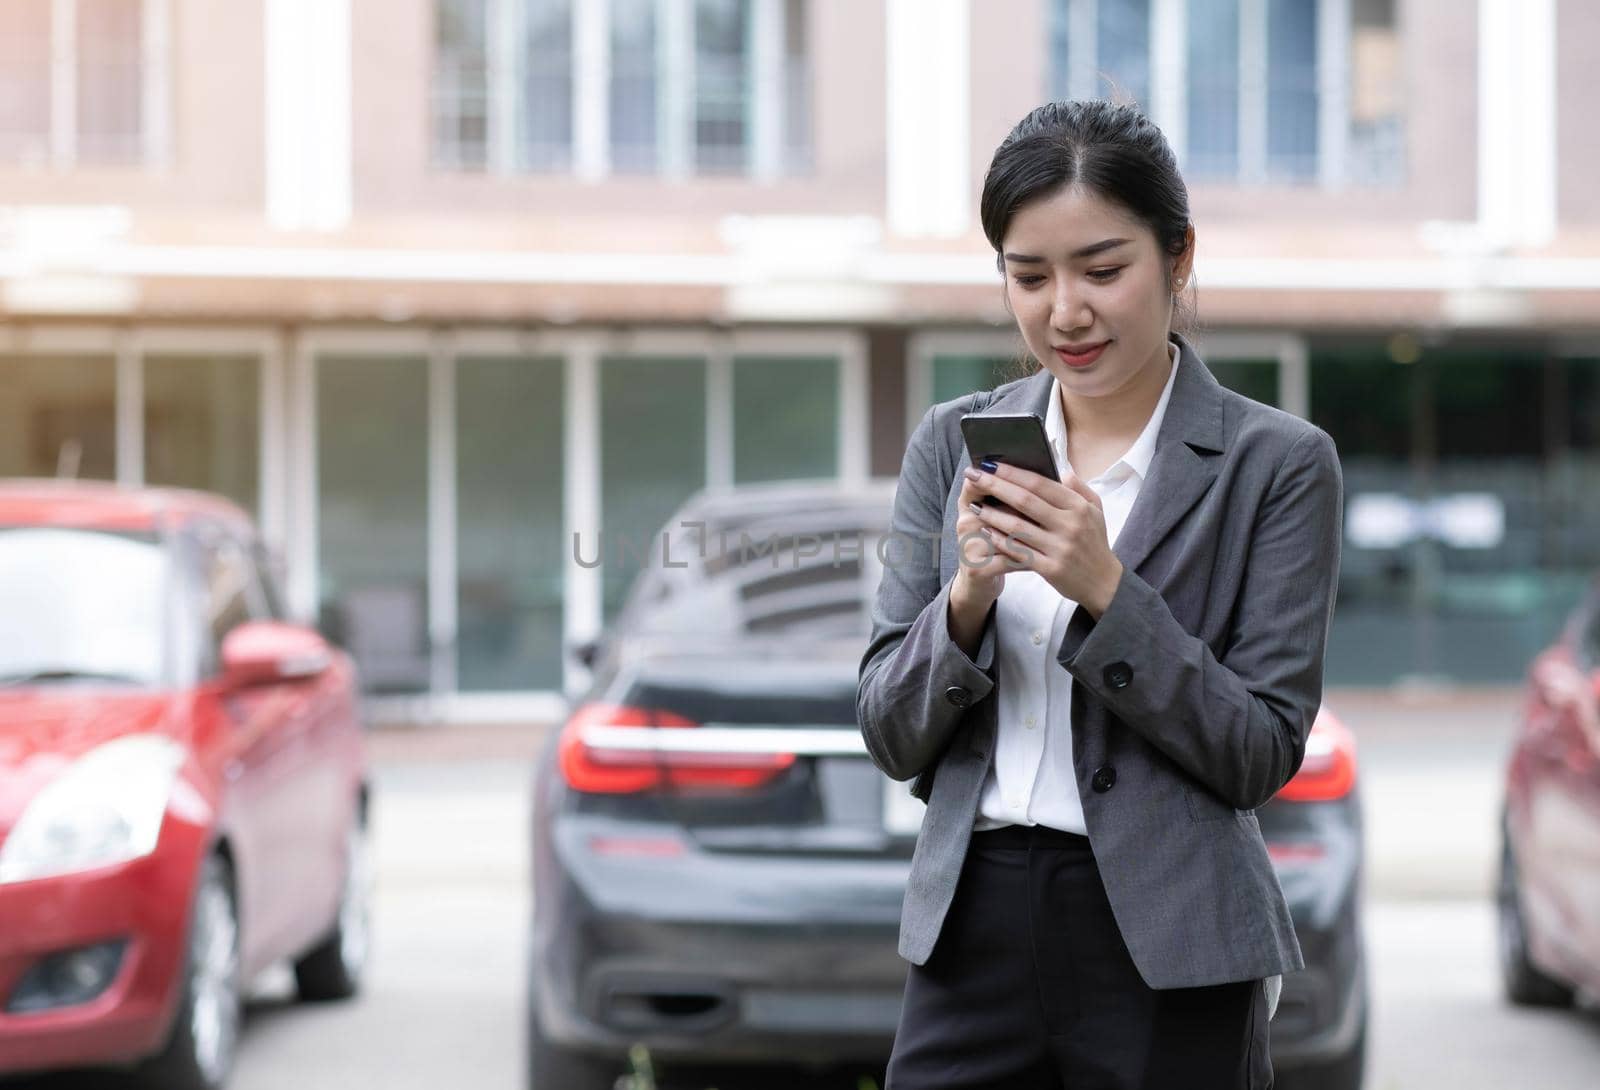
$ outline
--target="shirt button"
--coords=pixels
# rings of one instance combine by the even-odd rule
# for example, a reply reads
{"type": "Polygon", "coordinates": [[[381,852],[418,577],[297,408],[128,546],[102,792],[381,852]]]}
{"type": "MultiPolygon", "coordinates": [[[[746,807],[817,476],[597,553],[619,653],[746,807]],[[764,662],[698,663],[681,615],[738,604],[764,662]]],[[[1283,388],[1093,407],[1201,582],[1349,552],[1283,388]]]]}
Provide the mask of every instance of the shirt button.
{"type": "Polygon", "coordinates": [[[1022,805],[1020,798],[1016,797],[1012,797],[1009,801],[1009,805],[1014,809],[1020,809],[1022,805]]]}
{"type": "Polygon", "coordinates": [[[945,692],[945,696],[948,702],[957,707],[965,707],[970,703],[971,695],[969,690],[960,686],[950,686],[945,692]]]}
{"type": "Polygon", "coordinates": [[[1029,715],[1024,718],[1025,726],[1029,729],[1033,729],[1036,725],[1036,717],[1033,715],[1029,715]]]}
{"type": "Polygon", "coordinates": [[[1032,635],[1032,641],[1034,645],[1041,645],[1045,636],[1042,631],[1035,631],[1032,635]]]}

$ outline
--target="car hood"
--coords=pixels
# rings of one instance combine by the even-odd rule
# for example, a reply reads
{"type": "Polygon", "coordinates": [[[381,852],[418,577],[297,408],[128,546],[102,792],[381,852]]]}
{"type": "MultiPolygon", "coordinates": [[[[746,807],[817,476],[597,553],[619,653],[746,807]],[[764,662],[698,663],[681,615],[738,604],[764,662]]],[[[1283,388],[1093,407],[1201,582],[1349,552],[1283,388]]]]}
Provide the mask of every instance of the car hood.
{"type": "Polygon", "coordinates": [[[124,735],[150,732],[177,737],[178,698],[166,693],[45,692],[33,691],[0,692],[0,829],[8,829],[34,794],[76,759],[101,744],[124,735]]]}

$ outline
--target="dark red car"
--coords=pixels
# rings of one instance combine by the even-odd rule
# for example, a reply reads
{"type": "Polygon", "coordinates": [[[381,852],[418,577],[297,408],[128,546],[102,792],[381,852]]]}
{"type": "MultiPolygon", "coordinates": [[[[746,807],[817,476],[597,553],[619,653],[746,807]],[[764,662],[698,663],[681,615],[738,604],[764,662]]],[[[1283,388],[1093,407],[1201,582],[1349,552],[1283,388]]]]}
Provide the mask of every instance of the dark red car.
{"type": "Polygon", "coordinates": [[[1497,887],[1500,963],[1505,994],[1514,1004],[1563,1006],[1571,1004],[1578,990],[1600,995],[1600,580],[1596,581],[1555,644],[1537,657],[1528,671],[1526,698],[1507,773],[1500,872],[1497,887]]]}
{"type": "Polygon", "coordinates": [[[314,631],[287,622],[259,540],[246,514],[229,502],[201,493],[76,482],[0,482],[0,1074],[60,1068],[135,1067],[166,1090],[213,1090],[226,1082],[237,1044],[242,991],[258,969],[291,958],[302,998],[339,998],[357,991],[367,956],[366,768],[353,664],[314,631]]]}

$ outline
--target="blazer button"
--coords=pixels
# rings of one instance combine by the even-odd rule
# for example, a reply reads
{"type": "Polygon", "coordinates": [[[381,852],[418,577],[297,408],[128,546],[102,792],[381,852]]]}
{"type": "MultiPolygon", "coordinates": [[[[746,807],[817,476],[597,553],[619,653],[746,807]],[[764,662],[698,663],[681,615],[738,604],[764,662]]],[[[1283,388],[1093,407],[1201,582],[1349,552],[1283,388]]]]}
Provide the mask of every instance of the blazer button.
{"type": "Polygon", "coordinates": [[[1097,769],[1093,774],[1091,783],[1094,790],[1099,793],[1104,793],[1110,790],[1116,781],[1117,775],[1114,767],[1108,765],[1097,769]]]}
{"type": "Polygon", "coordinates": [[[1106,666],[1103,672],[1103,679],[1108,688],[1115,690],[1123,689],[1130,684],[1133,676],[1132,668],[1125,661],[1117,661],[1106,666]]]}
{"type": "Polygon", "coordinates": [[[951,686],[945,690],[945,696],[948,702],[957,707],[966,707],[970,703],[971,695],[967,688],[959,686],[951,686]]]}

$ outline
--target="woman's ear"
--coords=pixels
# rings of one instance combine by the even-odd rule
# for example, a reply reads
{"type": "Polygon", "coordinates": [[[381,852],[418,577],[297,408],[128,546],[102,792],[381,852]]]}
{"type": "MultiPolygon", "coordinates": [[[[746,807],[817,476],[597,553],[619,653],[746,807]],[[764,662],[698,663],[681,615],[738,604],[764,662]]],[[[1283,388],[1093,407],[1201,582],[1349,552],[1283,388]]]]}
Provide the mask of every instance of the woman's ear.
{"type": "Polygon", "coordinates": [[[1191,279],[1196,248],[1196,237],[1192,223],[1186,227],[1184,249],[1175,259],[1172,272],[1172,281],[1174,292],[1182,291],[1189,283],[1191,279]]]}

